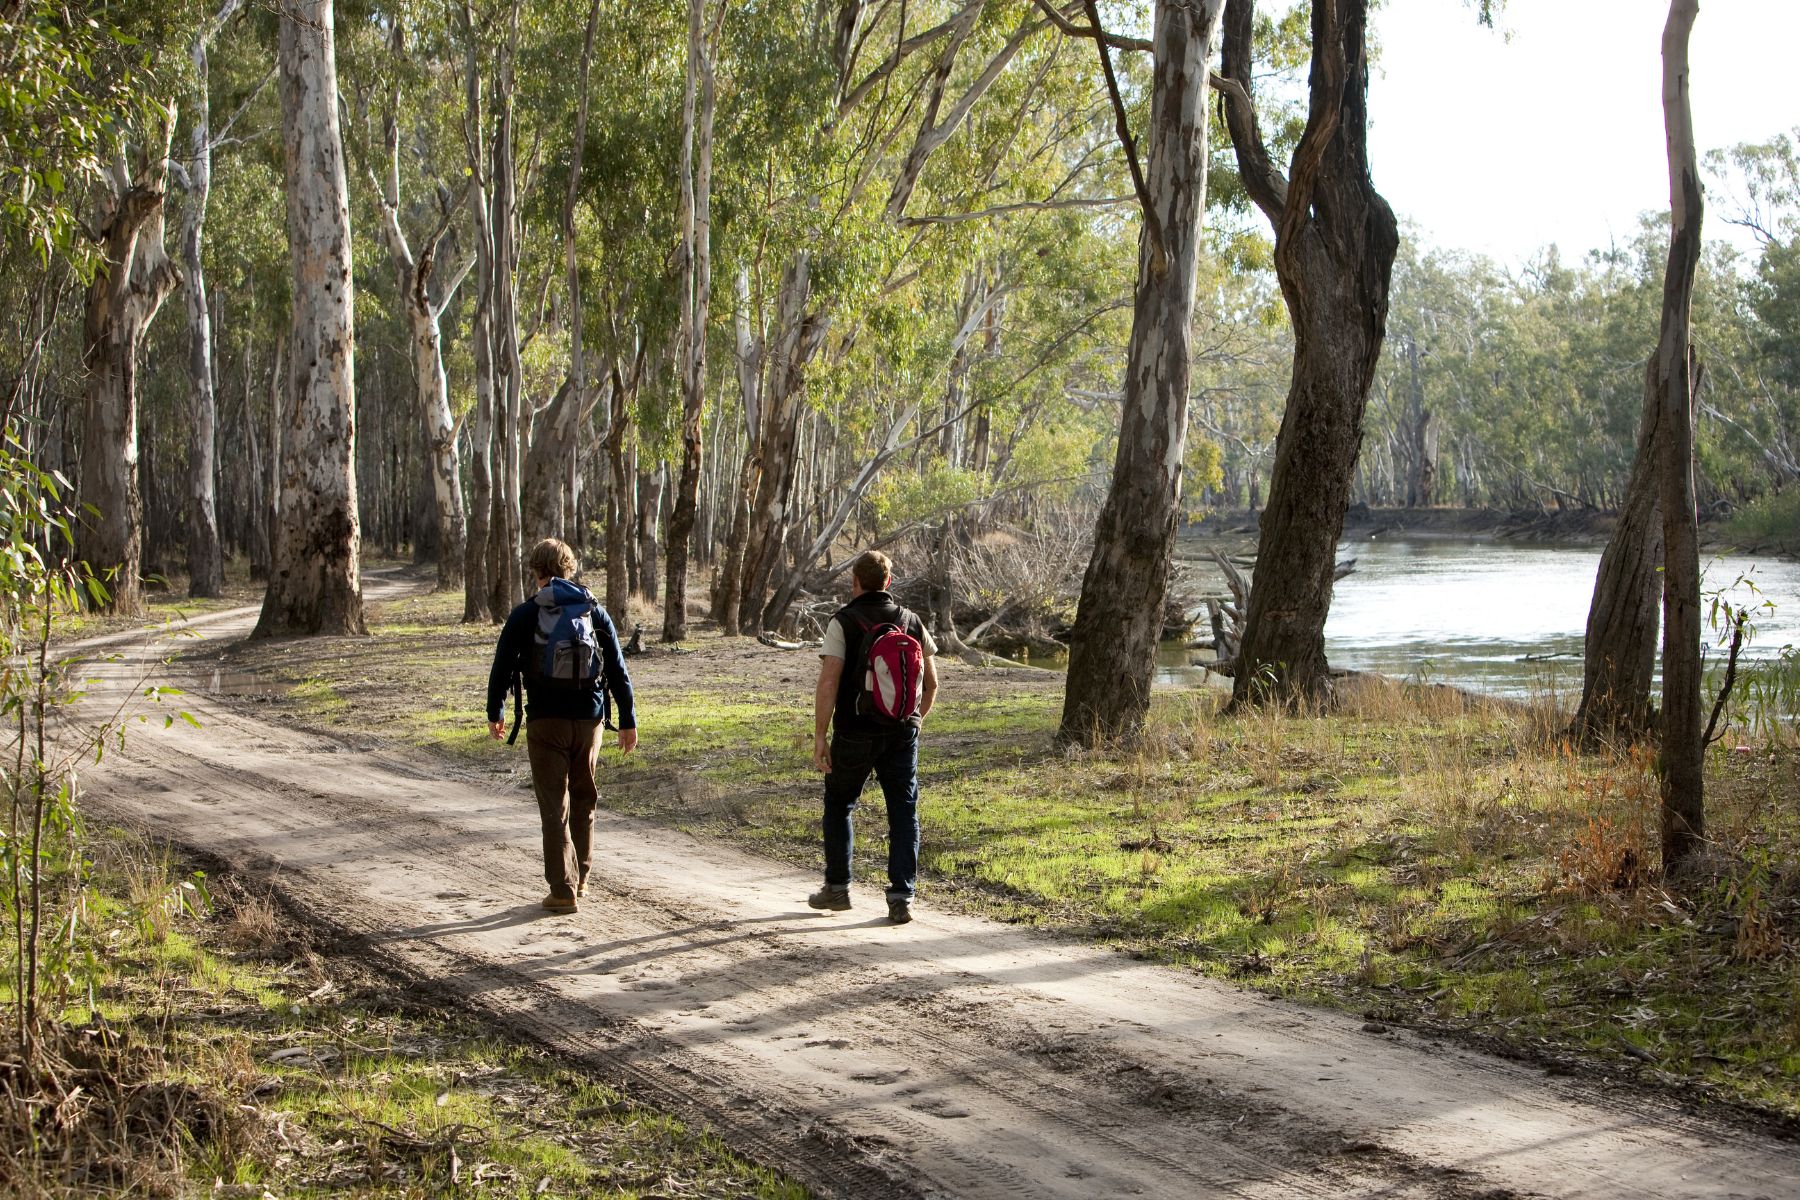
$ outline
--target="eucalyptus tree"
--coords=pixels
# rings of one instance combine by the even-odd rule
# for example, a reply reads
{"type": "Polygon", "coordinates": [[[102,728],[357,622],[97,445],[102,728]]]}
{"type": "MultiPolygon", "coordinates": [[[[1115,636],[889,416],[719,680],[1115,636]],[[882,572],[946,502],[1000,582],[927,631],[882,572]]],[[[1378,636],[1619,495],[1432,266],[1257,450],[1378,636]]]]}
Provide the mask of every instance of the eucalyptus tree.
{"type": "Polygon", "coordinates": [[[181,224],[181,253],[186,276],[185,297],[190,339],[188,362],[191,390],[189,459],[190,505],[187,556],[190,596],[215,597],[223,593],[224,577],[215,498],[217,411],[213,334],[202,252],[211,181],[214,136],[210,118],[209,46],[222,28],[240,8],[243,0],[224,0],[215,13],[203,22],[189,43],[189,57],[196,75],[189,131],[190,153],[182,173],[188,194],[181,224]]]}
{"type": "Polygon", "coordinates": [[[1223,63],[1227,118],[1244,187],[1275,228],[1274,262],[1295,332],[1294,370],[1259,533],[1259,548],[1233,690],[1235,701],[1316,696],[1329,682],[1322,635],[1334,583],[1335,555],[1362,436],[1363,416],[1385,336],[1391,268],[1399,244],[1396,218],[1371,181],[1367,153],[1367,0],[1322,0],[1311,7],[1312,51],[1307,122],[1285,177],[1266,151],[1256,112],[1252,76],[1255,0],[1230,0],[1226,10],[1223,63]]]}
{"type": "Polygon", "coordinates": [[[1698,11],[1698,0],[1672,0],[1662,43],[1663,73],[1662,91],[1671,197],[1671,227],[1658,346],[1650,369],[1665,429],[1659,458],[1666,580],[1663,601],[1663,728],[1658,767],[1661,789],[1661,842],[1665,872],[1681,866],[1705,839],[1703,766],[1707,731],[1702,731],[1700,572],[1694,486],[1693,403],[1697,360],[1689,337],[1694,283],[1700,257],[1703,199],[1691,112],[1689,42],[1698,11]]]}
{"type": "Polygon", "coordinates": [[[464,565],[464,621],[501,620],[509,608],[493,606],[493,557],[491,551],[495,463],[491,446],[495,421],[495,384],[492,337],[495,279],[489,172],[485,74],[482,69],[485,46],[471,4],[465,0],[460,12],[464,49],[464,110],[462,116],[468,182],[466,200],[469,209],[476,287],[471,325],[474,400],[470,420],[470,489],[464,565]]]}
{"type": "Polygon", "coordinates": [[[521,515],[522,439],[529,427],[523,406],[519,279],[521,218],[519,189],[517,76],[522,0],[514,0],[498,14],[491,95],[492,127],[486,178],[488,185],[487,257],[488,285],[483,294],[489,305],[494,414],[490,455],[495,480],[489,524],[489,609],[498,621],[520,593],[524,574],[521,515]]]}
{"type": "Polygon", "coordinates": [[[768,179],[760,205],[780,236],[738,275],[737,364],[746,444],[730,503],[733,517],[713,601],[714,614],[729,633],[771,625],[785,606],[782,556],[802,517],[796,485],[807,462],[801,447],[818,436],[802,427],[808,378],[819,356],[836,357],[859,335],[853,300],[910,278],[917,260],[906,258],[929,240],[905,225],[927,165],[953,143],[1048,18],[980,0],[964,0],[945,9],[938,23],[911,34],[903,6],[841,6],[829,36],[811,34],[815,13],[795,11],[787,35],[796,45],[790,94],[802,99],[813,123],[812,145],[796,144],[785,171],[768,179]]]}
{"type": "Polygon", "coordinates": [[[281,102],[287,220],[292,268],[292,314],[280,513],[275,526],[269,584],[254,636],[365,634],[359,567],[360,531],[355,469],[354,308],[348,190],[338,109],[334,0],[280,0],[276,79],[281,102]]]}
{"type": "Polygon", "coordinates": [[[529,541],[549,535],[576,541],[579,510],[570,480],[579,476],[572,463],[580,448],[580,432],[593,411],[595,390],[590,383],[585,325],[587,312],[582,277],[578,219],[584,186],[583,171],[592,98],[591,79],[600,14],[599,0],[590,0],[583,36],[568,173],[560,215],[568,340],[568,370],[565,382],[538,417],[523,464],[521,523],[529,541]]]}
{"type": "Polygon", "coordinates": [[[702,430],[706,384],[706,348],[711,296],[711,204],[716,93],[714,57],[726,3],[720,0],[717,19],[709,20],[707,0],[690,0],[688,48],[682,119],[680,285],[681,328],[677,354],[682,386],[681,467],[668,534],[663,640],[676,643],[687,637],[686,596],[690,543],[697,514],[703,451],[702,430]]]}
{"type": "MultiPolygon", "coordinates": [[[[369,167],[368,177],[379,208],[379,234],[389,254],[408,331],[414,398],[425,444],[435,522],[437,588],[448,591],[462,586],[466,552],[467,524],[457,443],[459,426],[452,409],[443,351],[443,317],[475,262],[471,255],[457,265],[440,262],[463,201],[448,185],[439,180],[424,231],[409,237],[402,220],[401,75],[404,67],[406,24],[396,17],[393,26],[394,61],[389,64],[389,88],[382,120],[382,176],[369,167]]],[[[422,136],[437,134],[428,115],[422,136]]],[[[442,73],[426,68],[433,77],[442,73]]]]}
{"type": "Polygon", "coordinates": [[[142,502],[139,488],[138,379],[140,350],[146,333],[165,301],[181,283],[181,271],[166,252],[164,237],[170,149],[176,120],[175,105],[169,104],[152,115],[136,145],[119,145],[102,179],[97,230],[101,259],[88,286],[82,342],[86,377],[79,499],[87,510],[76,537],[76,554],[97,573],[111,573],[110,597],[104,606],[129,615],[142,612],[142,502]]]}
{"type": "Polygon", "coordinates": [[[1136,735],[1146,717],[1179,513],[1192,366],[1191,332],[1209,157],[1207,132],[1209,68],[1225,0],[1161,1],[1154,8],[1151,106],[1144,168],[1139,168],[1096,5],[1089,0],[1089,33],[1098,44],[1141,211],[1138,269],[1118,443],[1111,484],[1098,521],[1070,641],[1070,663],[1058,738],[1077,743],[1136,735]]]}

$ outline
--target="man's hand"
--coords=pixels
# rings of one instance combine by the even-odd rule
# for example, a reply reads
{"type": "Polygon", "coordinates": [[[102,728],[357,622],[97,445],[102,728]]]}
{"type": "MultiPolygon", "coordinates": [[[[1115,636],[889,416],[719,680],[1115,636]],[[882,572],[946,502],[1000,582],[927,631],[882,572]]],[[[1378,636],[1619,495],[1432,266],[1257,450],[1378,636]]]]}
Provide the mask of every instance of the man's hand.
{"type": "Polygon", "coordinates": [[[829,773],[832,768],[828,741],[822,737],[816,737],[813,755],[814,766],[820,773],[829,773]]]}
{"type": "Polygon", "coordinates": [[[503,720],[499,721],[489,721],[488,726],[491,738],[496,741],[503,740],[505,736],[506,723],[503,720]]]}
{"type": "Polygon", "coordinates": [[[617,736],[617,743],[621,754],[629,754],[636,747],[638,740],[636,727],[628,729],[620,730],[617,736]]]}

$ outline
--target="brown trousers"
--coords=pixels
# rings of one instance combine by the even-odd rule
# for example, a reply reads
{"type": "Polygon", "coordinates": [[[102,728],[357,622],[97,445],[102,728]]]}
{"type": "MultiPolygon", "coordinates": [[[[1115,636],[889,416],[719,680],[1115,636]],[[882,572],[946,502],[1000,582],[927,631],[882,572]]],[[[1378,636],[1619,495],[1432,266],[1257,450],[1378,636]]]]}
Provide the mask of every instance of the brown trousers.
{"type": "Polygon", "coordinates": [[[597,719],[529,718],[526,731],[527,749],[542,826],[545,877],[553,896],[573,899],[578,882],[588,874],[591,860],[592,827],[597,798],[595,769],[601,722],[597,719]]]}

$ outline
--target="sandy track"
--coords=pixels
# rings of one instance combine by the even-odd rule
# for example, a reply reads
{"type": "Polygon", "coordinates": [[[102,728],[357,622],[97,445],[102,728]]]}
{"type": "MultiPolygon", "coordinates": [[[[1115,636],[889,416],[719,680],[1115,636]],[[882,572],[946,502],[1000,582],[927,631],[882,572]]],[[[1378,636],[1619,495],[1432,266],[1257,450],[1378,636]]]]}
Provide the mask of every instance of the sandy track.
{"type": "MultiPolygon", "coordinates": [[[[234,864],[421,987],[629,1081],[643,1099],[712,1124],[733,1142],[830,1196],[1087,1197],[1108,1195],[1278,1197],[1800,1197],[1800,1147],[1689,1116],[1673,1107],[1403,1034],[1365,1032],[1359,1019],[1265,999],[1202,978],[926,906],[911,926],[889,927],[877,893],[847,914],[815,915],[800,902],[814,879],[785,865],[603,812],[597,829],[596,886],[576,917],[542,915],[538,832],[530,796],[369,738],[353,741],[289,729],[194,694],[183,701],[205,727],[138,731],[85,782],[91,806],[234,864]]],[[[96,700],[139,679],[155,652],[117,636],[96,700]]],[[[249,631],[254,609],[196,622],[197,635],[230,640],[249,631]]]]}

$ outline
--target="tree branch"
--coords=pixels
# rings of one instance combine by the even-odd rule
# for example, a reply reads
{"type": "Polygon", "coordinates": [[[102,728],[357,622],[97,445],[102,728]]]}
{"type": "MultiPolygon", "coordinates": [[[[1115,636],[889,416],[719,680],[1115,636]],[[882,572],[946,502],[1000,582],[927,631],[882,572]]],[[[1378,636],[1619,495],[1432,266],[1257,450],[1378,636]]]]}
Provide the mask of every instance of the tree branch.
{"type": "Polygon", "coordinates": [[[1115,117],[1117,134],[1125,151],[1130,172],[1154,255],[1154,261],[1160,269],[1166,264],[1167,258],[1160,219],[1153,205],[1139,160],[1101,24],[1096,0],[1084,0],[1094,32],[1094,36],[1115,117]]]}
{"type": "Polygon", "coordinates": [[[902,218],[900,224],[904,227],[952,224],[1021,212],[1084,207],[1103,207],[1138,202],[1137,196],[1112,196],[1104,197],[1018,202],[961,213],[932,215],[902,218]]]}
{"type": "Polygon", "coordinates": [[[1318,179],[1339,124],[1343,107],[1344,50],[1338,0],[1316,0],[1313,15],[1313,76],[1310,87],[1308,120],[1294,154],[1285,205],[1277,229],[1277,249],[1291,244],[1308,222],[1318,179]]]}
{"type": "Polygon", "coordinates": [[[1100,27],[1097,19],[1090,17],[1095,23],[1090,26],[1078,26],[1063,13],[1046,0],[1033,0],[1037,6],[1057,29],[1069,37],[1094,40],[1112,48],[1127,51],[1153,53],[1154,47],[1151,41],[1109,33],[1100,27]]]}
{"type": "Polygon", "coordinates": [[[1252,83],[1255,0],[1228,0],[1223,26],[1221,74],[1211,75],[1210,84],[1225,96],[1226,119],[1242,180],[1253,202],[1278,229],[1287,202],[1288,181],[1274,165],[1265,145],[1255,110],[1252,83]]]}
{"type": "Polygon", "coordinates": [[[841,117],[857,106],[867,95],[870,90],[894,71],[913,53],[929,45],[957,29],[972,10],[978,10],[986,0],[972,0],[942,24],[898,42],[890,56],[866,75],[839,103],[838,112],[841,117]]]}

